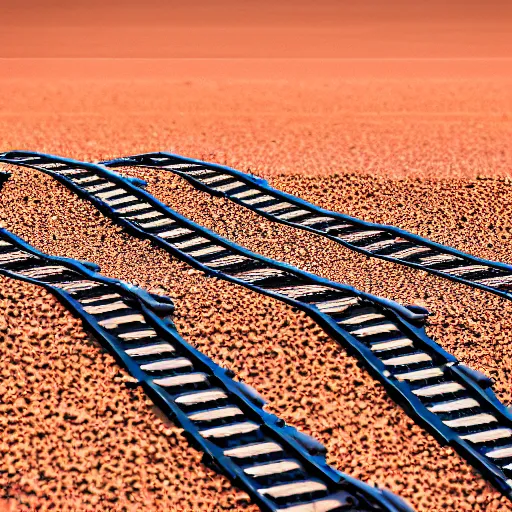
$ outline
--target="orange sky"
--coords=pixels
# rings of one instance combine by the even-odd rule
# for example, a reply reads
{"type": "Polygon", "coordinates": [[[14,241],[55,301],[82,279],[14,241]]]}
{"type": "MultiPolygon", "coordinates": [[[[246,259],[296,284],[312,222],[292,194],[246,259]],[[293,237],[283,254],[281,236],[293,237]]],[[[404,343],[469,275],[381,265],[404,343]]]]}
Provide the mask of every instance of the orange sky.
{"type": "Polygon", "coordinates": [[[355,57],[466,57],[512,57],[512,0],[393,0],[332,1],[274,0],[180,0],[110,0],[0,0],[0,16],[4,22],[0,34],[0,57],[355,57]]]}

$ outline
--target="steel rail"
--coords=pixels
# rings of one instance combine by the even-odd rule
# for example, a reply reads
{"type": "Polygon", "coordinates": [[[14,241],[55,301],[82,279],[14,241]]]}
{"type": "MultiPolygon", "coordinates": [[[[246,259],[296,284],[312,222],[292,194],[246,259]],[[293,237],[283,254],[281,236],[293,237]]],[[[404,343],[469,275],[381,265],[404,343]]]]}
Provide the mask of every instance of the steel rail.
{"type": "Polygon", "coordinates": [[[320,235],[359,253],[428,272],[432,274],[487,291],[508,299],[512,301],[512,265],[479,258],[392,226],[368,222],[343,214],[327,210],[294,196],[271,187],[264,179],[224,166],[200,161],[169,153],[162,152],[137,155],[103,162],[108,167],[134,166],[168,170],[184,178],[196,188],[214,196],[224,197],[272,221],[320,235]]]}
{"type": "Polygon", "coordinates": [[[408,512],[411,508],[391,492],[369,486],[336,470],[327,464],[323,445],[263,409],[264,401],[251,387],[232,379],[233,373],[219,366],[184,340],[178,333],[169,316],[174,308],[169,297],[156,296],[124,282],[99,275],[97,266],[90,263],[43,254],[6,230],[0,227],[0,274],[43,287],[53,294],[69,311],[82,320],[85,327],[134,379],[129,386],[141,386],[147,395],[169,419],[184,429],[184,435],[191,446],[203,452],[203,462],[227,477],[236,486],[246,491],[261,510],[286,512],[337,511],[369,512],[373,511],[408,512]]]}
{"type": "Polygon", "coordinates": [[[0,161],[37,169],[55,178],[136,236],[150,240],[170,253],[206,274],[240,285],[303,310],[351,354],[358,358],[370,374],[382,383],[390,397],[442,444],[449,444],[467,461],[508,498],[512,498],[512,414],[495,396],[490,379],[462,364],[426,335],[423,325],[428,313],[420,308],[404,306],[319,277],[253,253],[224,239],[175,212],[142,189],[143,180],[123,177],[99,165],[35,153],[11,152],[0,156],[0,161]]]}

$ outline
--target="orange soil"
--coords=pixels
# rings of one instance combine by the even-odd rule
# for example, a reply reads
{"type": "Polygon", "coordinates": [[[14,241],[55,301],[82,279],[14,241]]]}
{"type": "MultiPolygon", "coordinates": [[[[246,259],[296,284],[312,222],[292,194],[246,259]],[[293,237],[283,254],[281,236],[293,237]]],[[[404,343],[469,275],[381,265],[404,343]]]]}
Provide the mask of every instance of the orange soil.
{"type": "Polygon", "coordinates": [[[442,178],[510,175],[512,167],[512,60],[236,60],[181,60],[177,59],[133,60],[97,60],[22,59],[0,61],[3,72],[0,82],[0,131],[3,149],[35,149],[81,158],[102,158],[150,150],[166,150],[227,164],[264,175],[283,173],[313,175],[349,172],[397,177],[419,177],[442,178]]]}
{"type": "MultiPolygon", "coordinates": [[[[167,150],[230,165],[269,177],[275,185],[325,206],[373,220],[395,224],[482,256],[511,262],[511,186],[512,68],[507,60],[40,60],[3,60],[0,81],[0,150],[30,149],[84,159],[96,159],[152,150],[167,150]]],[[[354,476],[386,486],[410,500],[418,511],[511,511],[512,507],[448,448],[443,448],[410,421],[366,374],[307,318],[278,303],[227,284],[204,279],[145,242],[135,241],[95,214],[95,210],[37,172],[16,170],[1,196],[0,216],[5,226],[46,252],[97,261],[109,275],[164,289],[177,299],[177,322],[182,334],[219,362],[231,367],[270,399],[272,410],[327,444],[331,463],[354,476]]],[[[211,510],[254,509],[222,478],[201,466],[175,430],[158,422],[143,398],[118,386],[114,361],[89,343],[78,322],[38,290],[3,280],[0,287],[5,308],[1,350],[7,365],[1,376],[8,398],[3,408],[17,420],[0,455],[8,453],[16,479],[10,493],[27,507],[87,510],[101,503],[101,510],[127,509],[144,504],[148,510],[211,510]],[[123,441],[142,440],[137,450],[122,450],[101,434],[119,414],[124,422],[123,441]],[[87,468],[89,473],[45,475],[54,455],[59,464],[87,468]],[[64,390],[52,403],[57,413],[47,418],[34,412],[44,407],[46,388],[64,390]],[[67,426],[63,419],[67,410],[95,420],[87,426],[67,426]],[[157,469],[157,476],[144,472],[136,462],[137,456],[157,469]],[[56,361],[71,354],[68,367],[61,368],[56,361]],[[108,478],[110,463],[119,468],[116,478],[108,478]],[[37,445],[39,428],[50,434],[37,445]],[[86,391],[84,368],[93,376],[86,391]],[[79,383],[84,393],[76,393],[73,383],[79,383]],[[159,474],[169,475],[169,484],[159,479],[159,474]],[[87,462],[84,449],[95,451],[87,462]]],[[[510,401],[511,304],[490,295],[383,262],[370,261],[309,234],[274,226],[220,200],[206,198],[167,174],[137,171],[151,182],[151,190],[178,209],[251,248],[321,274],[403,302],[422,301],[435,312],[428,332],[468,364],[495,377],[500,398],[510,401]]]]}

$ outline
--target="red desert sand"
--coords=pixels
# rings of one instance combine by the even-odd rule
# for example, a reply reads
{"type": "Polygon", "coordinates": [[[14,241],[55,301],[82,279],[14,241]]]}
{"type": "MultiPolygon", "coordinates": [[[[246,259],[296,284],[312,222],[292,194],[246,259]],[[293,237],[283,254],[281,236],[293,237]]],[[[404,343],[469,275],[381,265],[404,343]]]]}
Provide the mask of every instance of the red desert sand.
{"type": "MultiPolygon", "coordinates": [[[[512,262],[512,155],[510,147],[512,120],[512,67],[503,61],[331,60],[164,60],[4,60],[0,85],[0,150],[27,149],[92,160],[161,149],[228,165],[266,177],[275,186],[333,210],[400,227],[482,257],[512,262]]],[[[354,477],[388,488],[408,500],[418,512],[512,511],[512,506],[450,448],[442,446],[409,419],[365,371],[305,315],[278,302],[229,283],[208,279],[145,241],[135,240],[51,178],[32,170],[3,167],[14,172],[0,194],[0,219],[3,225],[44,252],[97,262],[105,274],[170,294],[176,302],[176,323],[182,335],[219,363],[230,368],[269,400],[269,409],[328,446],[328,462],[354,477]]],[[[125,388],[123,372],[56,300],[41,289],[4,278],[0,280],[1,305],[0,459],[7,462],[0,471],[0,496],[5,510],[174,510],[185,511],[256,510],[244,493],[200,463],[200,454],[188,448],[178,428],[161,420],[142,393],[125,388]]],[[[422,304],[433,312],[427,331],[437,342],[467,364],[494,378],[500,399],[512,403],[512,303],[493,295],[389,263],[366,258],[312,234],[273,224],[224,200],[211,198],[165,172],[125,169],[125,173],[148,180],[150,193],[214,231],[265,255],[400,302],[422,304]]]]}

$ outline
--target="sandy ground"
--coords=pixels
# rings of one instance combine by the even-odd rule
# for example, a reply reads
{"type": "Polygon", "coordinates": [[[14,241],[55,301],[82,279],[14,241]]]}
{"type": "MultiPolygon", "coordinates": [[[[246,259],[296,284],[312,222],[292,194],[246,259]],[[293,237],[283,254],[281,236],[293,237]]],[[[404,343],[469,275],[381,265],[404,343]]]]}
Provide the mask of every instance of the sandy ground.
{"type": "Polygon", "coordinates": [[[512,60],[453,60],[261,59],[102,59],[0,59],[0,130],[4,149],[35,149],[81,158],[106,158],[143,151],[167,150],[256,172],[265,176],[278,174],[323,175],[353,173],[401,177],[443,178],[510,175],[512,167],[512,60]]]}
{"type": "MultiPolygon", "coordinates": [[[[510,209],[512,205],[510,136],[512,76],[502,62],[334,61],[7,61],[0,82],[0,137],[3,149],[33,149],[82,158],[95,159],[164,148],[268,176],[272,184],[324,206],[379,222],[391,223],[484,257],[512,262],[510,209]]],[[[15,169],[0,198],[0,218],[4,225],[43,251],[98,262],[105,274],[167,291],[177,302],[176,321],[181,333],[217,361],[231,368],[270,400],[270,409],[327,445],[330,463],[354,476],[387,487],[409,500],[418,511],[509,511],[512,507],[448,448],[442,447],[409,420],[364,371],[304,315],[273,300],[224,282],[209,280],[145,242],[132,239],[52,180],[33,171],[15,169]]],[[[143,396],[123,388],[114,361],[92,344],[80,327],[56,302],[35,288],[2,280],[0,289],[6,310],[1,328],[2,381],[5,439],[0,446],[9,471],[0,473],[0,492],[22,504],[19,509],[116,510],[144,505],[147,510],[240,510],[248,507],[243,495],[198,462],[198,454],[188,449],[176,430],[158,421],[143,396]]],[[[212,199],[168,174],[152,171],[126,171],[149,180],[151,192],[185,214],[249,248],[365,290],[407,303],[423,303],[434,313],[427,331],[443,346],[469,365],[494,377],[501,400],[511,403],[511,304],[504,299],[385,262],[369,260],[315,236],[272,224],[220,199],[212,199]]]]}

